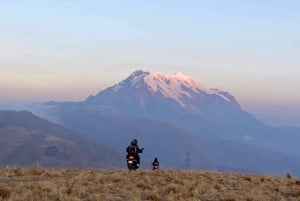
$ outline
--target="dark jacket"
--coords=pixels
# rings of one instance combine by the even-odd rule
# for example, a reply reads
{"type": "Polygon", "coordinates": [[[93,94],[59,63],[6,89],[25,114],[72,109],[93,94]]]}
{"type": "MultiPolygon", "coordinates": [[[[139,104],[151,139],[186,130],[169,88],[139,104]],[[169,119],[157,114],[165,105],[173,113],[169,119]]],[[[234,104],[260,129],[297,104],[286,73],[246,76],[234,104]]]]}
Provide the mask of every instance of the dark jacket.
{"type": "Polygon", "coordinates": [[[143,148],[141,149],[137,146],[139,145],[130,145],[126,148],[126,152],[129,154],[139,155],[138,154],[138,153],[142,153],[143,152],[143,148]],[[135,153],[128,153],[132,151],[135,153]]]}

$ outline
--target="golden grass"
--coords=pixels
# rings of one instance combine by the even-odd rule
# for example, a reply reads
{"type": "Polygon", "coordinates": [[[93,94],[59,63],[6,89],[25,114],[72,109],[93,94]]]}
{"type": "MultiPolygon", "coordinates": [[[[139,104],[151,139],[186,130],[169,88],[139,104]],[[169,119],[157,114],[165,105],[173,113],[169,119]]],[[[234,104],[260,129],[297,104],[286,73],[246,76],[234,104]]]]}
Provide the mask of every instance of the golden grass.
{"type": "Polygon", "coordinates": [[[157,172],[150,170],[142,170],[130,172],[126,170],[99,170],[93,169],[89,170],[63,169],[45,169],[32,167],[34,168],[16,168],[0,169],[0,200],[15,201],[112,201],[138,201],[142,200],[155,201],[276,201],[284,200],[295,201],[300,200],[300,180],[293,178],[289,173],[289,176],[277,177],[258,175],[231,173],[224,173],[203,171],[189,170],[182,171],[176,170],[161,170],[157,172]]]}

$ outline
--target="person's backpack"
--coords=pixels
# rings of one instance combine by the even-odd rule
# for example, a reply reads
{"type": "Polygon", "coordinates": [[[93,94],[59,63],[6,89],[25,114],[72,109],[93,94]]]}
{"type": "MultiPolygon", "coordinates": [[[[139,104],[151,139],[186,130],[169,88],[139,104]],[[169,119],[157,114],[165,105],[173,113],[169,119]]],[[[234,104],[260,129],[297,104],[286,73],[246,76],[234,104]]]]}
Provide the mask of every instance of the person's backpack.
{"type": "Polygon", "coordinates": [[[129,149],[128,154],[131,155],[136,155],[137,151],[137,147],[135,146],[130,146],[129,149]]]}

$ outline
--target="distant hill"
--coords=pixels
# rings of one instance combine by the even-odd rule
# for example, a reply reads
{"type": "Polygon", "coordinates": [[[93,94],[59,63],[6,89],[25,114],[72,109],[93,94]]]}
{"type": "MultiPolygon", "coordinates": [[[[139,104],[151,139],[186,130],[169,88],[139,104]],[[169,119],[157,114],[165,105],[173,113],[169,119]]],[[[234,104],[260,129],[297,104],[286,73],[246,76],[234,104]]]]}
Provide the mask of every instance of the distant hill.
{"type": "Polygon", "coordinates": [[[27,166],[40,165],[46,167],[86,167],[117,168],[122,167],[124,160],[120,154],[112,148],[104,144],[92,142],[69,130],[59,125],[40,118],[27,111],[15,112],[17,111],[0,111],[0,166],[27,166]]]}
{"type": "Polygon", "coordinates": [[[207,87],[191,77],[178,73],[174,75],[167,75],[159,73],[152,73],[139,70],[134,72],[122,81],[94,95],[89,96],[84,102],[50,102],[51,107],[55,108],[52,114],[56,114],[61,124],[68,128],[84,134],[84,137],[97,141],[105,142],[119,149],[126,147],[132,138],[137,138],[145,149],[142,158],[145,166],[149,166],[151,160],[156,156],[162,159],[166,167],[175,168],[199,168],[247,172],[281,174],[289,170],[300,176],[300,137],[297,133],[297,129],[275,128],[270,127],[257,119],[252,115],[242,109],[237,100],[228,92],[207,87]]]}

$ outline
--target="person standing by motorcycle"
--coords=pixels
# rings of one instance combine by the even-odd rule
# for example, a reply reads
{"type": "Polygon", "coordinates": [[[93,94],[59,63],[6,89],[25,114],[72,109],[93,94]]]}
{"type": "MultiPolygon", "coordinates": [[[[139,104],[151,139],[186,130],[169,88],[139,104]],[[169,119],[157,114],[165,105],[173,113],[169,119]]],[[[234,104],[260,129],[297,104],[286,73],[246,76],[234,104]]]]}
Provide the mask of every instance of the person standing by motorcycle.
{"type": "Polygon", "coordinates": [[[139,153],[142,153],[144,149],[144,148],[139,149],[141,148],[139,148],[137,139],[133,139],[130,144],[126,149],[127,154],[126,159],[128,160],[129,155],[131,154],[135,156],[137,163],[138,167],[140,164],[140,158],[139,153]]]}

